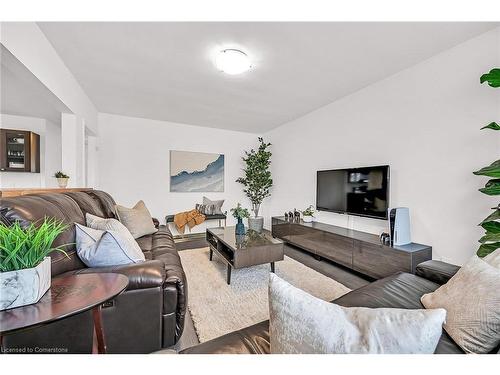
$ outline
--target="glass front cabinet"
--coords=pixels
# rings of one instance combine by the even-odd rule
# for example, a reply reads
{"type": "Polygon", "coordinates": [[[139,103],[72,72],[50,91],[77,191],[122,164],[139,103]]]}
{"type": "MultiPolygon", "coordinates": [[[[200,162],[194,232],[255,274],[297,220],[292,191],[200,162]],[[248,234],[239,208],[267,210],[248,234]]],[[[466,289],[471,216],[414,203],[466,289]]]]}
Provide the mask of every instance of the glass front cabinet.
{"type": "Polygon", "coordinates": [[[0,171],[11,172],[23,172],[40,173],[40,139],[39,135],[30,131],[6,129],[0,129],[0,171]]]}

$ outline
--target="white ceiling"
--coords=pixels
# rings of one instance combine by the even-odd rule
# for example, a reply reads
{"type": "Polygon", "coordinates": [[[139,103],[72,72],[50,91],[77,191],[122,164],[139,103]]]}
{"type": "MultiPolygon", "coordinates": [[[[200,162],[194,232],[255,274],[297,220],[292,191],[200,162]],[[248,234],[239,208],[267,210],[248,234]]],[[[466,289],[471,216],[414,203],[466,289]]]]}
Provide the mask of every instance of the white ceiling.
{"type": "Polygon", "coordinates": [[[358,90],[426,59],[442,51],[498,26],[494,23],[168,23],[88,23],[77,22],[73,23],[39,23],[40,27],[96,106],[102,112],[258,133],[271,129],[358,90]],[[254,60],[254,69],[239,76],[229,76],[217,71],[213,64],[213,53],[224,48],[241,48],[254,60]]]}
{"type": "Polygon", "coordinates": [[[0,76],[1,87],[0,96],[0,112],[5,114],[34,117],[45,119],[54,123],[60,125],[61,121],[61,112],[72,113],[46,86],[45,86],[15,57],[4,46],[0,44],[0,63],[1,61],[0,76]]]}

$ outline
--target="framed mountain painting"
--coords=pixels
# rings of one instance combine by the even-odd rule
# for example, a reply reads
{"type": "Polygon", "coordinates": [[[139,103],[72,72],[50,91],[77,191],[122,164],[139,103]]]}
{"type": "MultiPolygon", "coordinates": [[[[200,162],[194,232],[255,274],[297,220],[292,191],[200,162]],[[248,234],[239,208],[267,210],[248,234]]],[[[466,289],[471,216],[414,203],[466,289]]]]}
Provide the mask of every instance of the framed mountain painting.
{"type": "Polygon", "coordinates": [[[170,153],[170,192],[224,192],[224,154],[207,153],[184,151],[176,151],[172,150],[170,153]]]}

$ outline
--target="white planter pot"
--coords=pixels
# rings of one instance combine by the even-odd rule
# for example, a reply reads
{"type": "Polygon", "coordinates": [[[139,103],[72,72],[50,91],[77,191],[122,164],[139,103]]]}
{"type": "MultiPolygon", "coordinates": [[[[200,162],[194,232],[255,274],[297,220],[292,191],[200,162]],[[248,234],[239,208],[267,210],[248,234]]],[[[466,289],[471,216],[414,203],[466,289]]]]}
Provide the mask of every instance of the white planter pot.
{"type": "Polygon", "coordinates": [[[303,219],[303,221],[307,223],[309,223],[313,221],[313,216],[305,216],[304,214],[303,219]]]}
{"type": "Polygon", "coordinates": [[[253,218],[252,216],[248,218],[248,226],[250,230],[253,230],[259,233],[261,233],[263,229],[264,219],[262,216],[254,217],[253,218]]]}
{"type": "Polygon", "coordinates": [[[39,265],[33,268],[19,270],[0,273],[0,311],[13,308],[31,304],[38,302],[51,286],[51,261],[50,257],[46,257],[39,265]]]}
{"type": "Polygon", "coordinates": [[[66,188],[68,183],[68,179],[70,178],[57,178],[58,186],[61,188],[66,188]]]}

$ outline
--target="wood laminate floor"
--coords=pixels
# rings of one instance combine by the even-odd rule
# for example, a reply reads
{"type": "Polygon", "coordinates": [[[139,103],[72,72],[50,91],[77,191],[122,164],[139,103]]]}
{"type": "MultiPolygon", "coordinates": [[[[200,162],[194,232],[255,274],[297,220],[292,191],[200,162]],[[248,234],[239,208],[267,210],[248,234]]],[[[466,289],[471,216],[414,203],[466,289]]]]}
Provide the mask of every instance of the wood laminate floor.
{"type": "MultiPolygon", "coordinates": [[[[341,283],[351,289],[356,289],[368,284],[373,281],[365,277],[343,267],[326,260],[319,260],[308,253],[292,246],[285,245],[285,254],[290,257],[323,274],[341,283]]],[[[177,344],[171,348],[177,351],[196,345],[199,343],[189,311],[187,310],[183,334],[177,344]]],[[[175,244],[179,251],[207,247],[208,245],[204,238],[196,238],[192,240],[184,240],[175,244]]]]}

